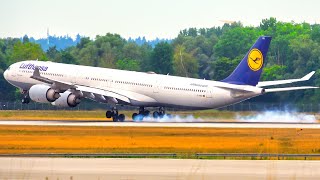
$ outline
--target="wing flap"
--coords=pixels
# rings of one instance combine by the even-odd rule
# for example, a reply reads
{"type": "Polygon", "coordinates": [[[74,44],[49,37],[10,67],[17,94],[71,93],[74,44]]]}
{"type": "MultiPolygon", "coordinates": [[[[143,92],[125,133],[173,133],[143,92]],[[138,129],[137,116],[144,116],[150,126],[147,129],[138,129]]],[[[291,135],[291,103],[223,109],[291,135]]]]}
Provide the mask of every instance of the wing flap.
{"type": "Polygon", "coordinates": [[[112,92],[99,89],[90,87],[82,86],[78,86],[76,89],[86,93],[83,94],[90,99],[98,98],[104,100],[105,100],[103,96],[119,99],[120,100],[129,103],[131,103],[130,99],[127,97],[120,94],[119,94],[112,92]]]}

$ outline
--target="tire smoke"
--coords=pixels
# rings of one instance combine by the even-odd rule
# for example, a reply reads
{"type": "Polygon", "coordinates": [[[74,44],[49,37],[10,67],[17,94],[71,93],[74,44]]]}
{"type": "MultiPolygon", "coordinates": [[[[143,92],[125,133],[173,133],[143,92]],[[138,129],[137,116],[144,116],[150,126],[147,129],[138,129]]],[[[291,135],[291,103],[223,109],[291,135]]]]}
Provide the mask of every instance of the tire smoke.
{"type": "Polygon", "coordinates": [[[238,121],[245,122],[269,122],[288,123],[316,123],[317,120],[316,119],[315,115],[308,114],[295,112],[296,111],[264,111],[266,112],[257,113],[259,114],[245,116],[237,115],[235,119],[238,121]]]}
{"type": "Polygon", "coordinates": [[[202,122],[204,121],[200,118],[195,118],[194,116],[190,115],[183,117],[184,116],[174,115],[166,115],[161,118],[155,118],[150,116],[146,117],[143,118],[143,122],[185,122],[189,123],[194,122],[202,122]]]}

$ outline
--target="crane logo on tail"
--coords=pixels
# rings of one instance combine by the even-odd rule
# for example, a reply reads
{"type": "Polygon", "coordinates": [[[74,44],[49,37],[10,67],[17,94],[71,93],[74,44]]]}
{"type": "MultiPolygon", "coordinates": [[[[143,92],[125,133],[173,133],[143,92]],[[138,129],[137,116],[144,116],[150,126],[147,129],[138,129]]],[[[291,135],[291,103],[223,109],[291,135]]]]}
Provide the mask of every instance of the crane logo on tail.
{"type": "Polygon", "coordinates": [[[260,70],[263,65],[263,56],[260,50],[256,49],[252,49],[249,54],[248,57],[248,66],[249,66],[251,70],[256,71],[260,70]]]}

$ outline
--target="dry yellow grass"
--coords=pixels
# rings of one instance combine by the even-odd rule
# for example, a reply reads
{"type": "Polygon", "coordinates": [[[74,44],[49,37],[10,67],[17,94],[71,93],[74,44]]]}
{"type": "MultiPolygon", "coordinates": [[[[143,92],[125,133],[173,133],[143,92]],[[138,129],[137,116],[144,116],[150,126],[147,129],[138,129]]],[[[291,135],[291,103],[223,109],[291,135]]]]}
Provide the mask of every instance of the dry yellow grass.
{"type": "Polygon", "coordinates": [[[189,154],[198,152],[199,153],[273,153],[320,153],[320,130],[314,129],[233,129],[211,128],[156,128],[134,127],[63,127],[59,126],[55,127],[41,126],[0,126],[0,153],[38,153],[42,152],[49,153],[114,153],[118,152],[125,153],[184,153],[189,154]]]}

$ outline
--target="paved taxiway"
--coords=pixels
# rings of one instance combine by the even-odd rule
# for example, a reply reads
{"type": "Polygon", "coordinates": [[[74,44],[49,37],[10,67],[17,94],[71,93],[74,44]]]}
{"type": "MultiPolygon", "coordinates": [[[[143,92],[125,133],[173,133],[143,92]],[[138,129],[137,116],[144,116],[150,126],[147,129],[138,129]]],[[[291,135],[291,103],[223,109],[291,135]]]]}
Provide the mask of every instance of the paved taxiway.
{"type": "Polygon", "coordinates": [[[320,161],[274,160],[193,160],[187,159],[183,160],[179,159],[107,159],[89,159],[67,158],[0,158],[0,179],[74,179],[78,180],[85,179],[159,179],[320,179],[320,161]]]}
{"type": "Polygon", "coordinates": [[[18,120],[10,120],[6,121],[1,119],[0,125],[21,125],[44,126],[96,126],[129,127],[178,127],[201,128],[291,128],[314,129],[320,129],[320,123],[263,123],[233,122],[204,122],[199,122],[195,123],[187,122],[121,122],[99,121],[63,121],[59,120],[53,121],[34,121],[30,120],[26,121],[18,120]]]}

